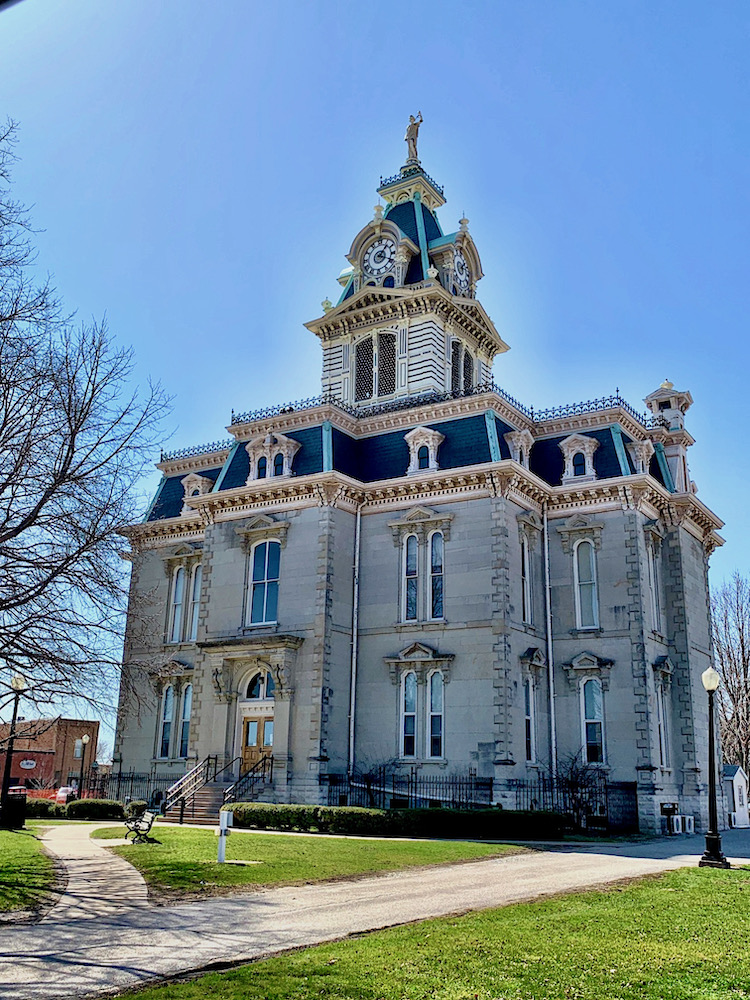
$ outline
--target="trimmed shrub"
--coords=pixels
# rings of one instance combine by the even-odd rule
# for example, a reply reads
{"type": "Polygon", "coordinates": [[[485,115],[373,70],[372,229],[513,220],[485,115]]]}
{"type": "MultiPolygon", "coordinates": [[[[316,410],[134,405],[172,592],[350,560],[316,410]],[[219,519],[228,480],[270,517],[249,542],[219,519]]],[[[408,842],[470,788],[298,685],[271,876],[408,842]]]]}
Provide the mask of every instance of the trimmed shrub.
{"type": "Polygon", "coordinates": [[[26,818],[47,818],[60,817],[64,815],[64,807],[57,804],[54,800],[39,798],[27,798],[26,803],[26,818]]]}
{"type": "Polygon", "coordinates": [[[100,799],[81,799],[69,803],[66,808],[66,814],[69,819],[124,819],[124,812],[122,804],[114,800],[100,799]]]}
{"type": "Polygon", "coordinates": [[[124,814],[126,818],[130,818],[141,815],[148,807],[146,800],[132,800],[124,806],[124,814]]]}
{"type": "Polygon", "coordinates": [[[476,810],[428,809],[404,809],[382,810],[357,807],[292,805],[257,803],[235,803],[223,808],[233,811],[235,826],[245,828],[310,831],[325,833],[367,836],[395,836],[427,838],[492,840],[560,839],[563,834],[563,817],[553,813],[541,812],[519,812],[497,808],[476,810]]]}

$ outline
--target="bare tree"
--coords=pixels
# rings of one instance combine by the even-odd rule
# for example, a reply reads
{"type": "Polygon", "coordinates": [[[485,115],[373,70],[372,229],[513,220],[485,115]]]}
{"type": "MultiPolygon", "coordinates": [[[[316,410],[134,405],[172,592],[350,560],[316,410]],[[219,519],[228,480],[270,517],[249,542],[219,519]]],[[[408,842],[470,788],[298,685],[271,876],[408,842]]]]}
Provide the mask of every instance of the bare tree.
{"type": "Polygon", "coordinates": [[[722,753],[725,762],[739,764],[750,774],[750,581],[736,572],[711,596],[712,634],[715,660],[722,682],[717,692],[722,753]]]}
{"type": "Polygon", "coordinates": [[[77,325],[63,316],[48,283],[34,283],[31,231],[26,211],[9,197],[14,135],[12,122],[0,134],[0,708],[14,673],[22,673],[31,685],[24,696],[40,706],[80,697],[90,703],[111,702],[116,691],[127,593],[127,564],[121,559],[121,528],[135,520],[142,503],[136,487],[159,438],[159,423],[168,405],[160,386],[149,385],[143,392],[131,389],[132,351],[116,346],[103,323],[77,325]]]}

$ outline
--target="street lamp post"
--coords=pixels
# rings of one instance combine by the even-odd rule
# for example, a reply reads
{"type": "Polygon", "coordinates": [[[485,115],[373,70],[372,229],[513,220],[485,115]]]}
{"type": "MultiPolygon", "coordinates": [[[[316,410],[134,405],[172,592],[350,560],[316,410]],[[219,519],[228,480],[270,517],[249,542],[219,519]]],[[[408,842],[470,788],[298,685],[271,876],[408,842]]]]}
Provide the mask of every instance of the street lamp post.
{"type": "Polygon", "coordinates": [[[708,743],[709,793],[709,823],[705,838],[706,844],[705,851],[699,862],[699,866],[705,866],[721,868],[729,868],[730,864],[722,852],[721,845],[721,837],[718,830],[716,776],[714,724],[714,693],[719,688],[720,678],[718,673],[713,667],[709,667],[702,675],[701,679],[708,696],[708,743]]]}
{"type": "Polygon", "coordinates": [[[27,689],[26,679],[20,674],[15,674],[11,681],[11,687],[14,693],[14,702],[8,744],[6,752],[0,796],[0,827],[9,828],[13,820],[9,813],[8,802],[11,777],[12,759],[14,749],[15,733],[19,702],[21,697],[27,689]]]}
{"type": "Polygon", "coordinates": [[[79,798],[83,798],[83,785],[86,752],[86,748],[90,740],[90,734],[85,734],[81,737],[82,749],[81,765],[79,783],[79,798]]]}

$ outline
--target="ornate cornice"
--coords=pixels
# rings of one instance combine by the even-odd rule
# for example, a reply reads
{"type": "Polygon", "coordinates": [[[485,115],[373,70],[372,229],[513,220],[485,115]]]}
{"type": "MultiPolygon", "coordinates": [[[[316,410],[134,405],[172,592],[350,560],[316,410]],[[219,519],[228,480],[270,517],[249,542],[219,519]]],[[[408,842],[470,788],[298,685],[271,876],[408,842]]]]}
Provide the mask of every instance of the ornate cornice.
{"type": "Polygon", "coordinates": [[[199,473],[203,470],[215,469],[224,465],[229,454],[230,447],[220,449],[202,454],[176,459],[166,459],[156,464],[156,468],[160,469],[165,476],[185,475],[192,472],[199,473]]]}

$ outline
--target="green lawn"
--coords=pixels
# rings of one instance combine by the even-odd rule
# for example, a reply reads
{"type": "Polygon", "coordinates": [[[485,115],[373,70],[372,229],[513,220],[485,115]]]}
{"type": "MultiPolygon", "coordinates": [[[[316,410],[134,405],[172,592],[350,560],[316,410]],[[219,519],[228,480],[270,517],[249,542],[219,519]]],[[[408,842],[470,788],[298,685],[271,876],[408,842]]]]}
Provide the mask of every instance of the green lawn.
{"type": "Polygon", "coordinates": [[[434,920],[289,954],[222,973],[212,973],[190,981],[129,993],[135,1000],[356,1000],[619,1000],[737,1000],[750,996],[750,871],[687,869],[629,886],[573,895],[455,918],[434,920]]]}
{"type": "Polygon", "coordinates": [[[8,831],[0,830],[0,911],[5,912],[36,907],[50,891],[55,884],[55,875],[52,861],[43,851],[39,841],[31,831],[8,831]]]}
{"type": "MultiPolygon", "coordinates": [[[[517,852],[519,848],[503,845],[468,842],[368,839],[331,837],[323,835],[297,836],[259,832],[233,832],[227,844],[227,859],[257,862],[248,865],[218,864],[216,860],[218,839],[212,831],[156,825],[151,831],[158,843],[112,847],[116,852],[140,870],[151,887],[158,890],[194,894],[213,894],[235,887],[315,882],[410,867],[484,858],[517,852]]],[[[122,838],[125,829],[121,826],[94,832],[98,839],[122,838]]]]}

